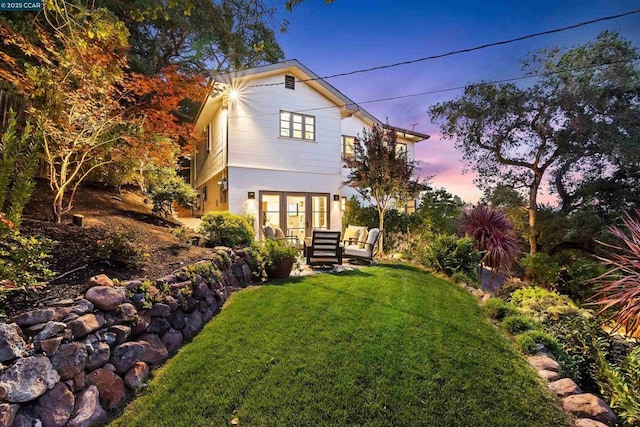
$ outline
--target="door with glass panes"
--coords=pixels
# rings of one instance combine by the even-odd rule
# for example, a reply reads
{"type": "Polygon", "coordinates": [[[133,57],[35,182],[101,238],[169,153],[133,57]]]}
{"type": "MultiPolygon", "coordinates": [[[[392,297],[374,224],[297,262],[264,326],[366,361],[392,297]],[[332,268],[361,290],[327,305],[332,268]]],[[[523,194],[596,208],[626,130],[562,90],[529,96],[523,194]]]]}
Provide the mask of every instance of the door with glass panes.
{"type": "Polygon", "coordinates": [[[280,192],[260,191],[260,226],[270,224],[281,228],[286,235],[297,236],[301,243],[305,237],[310,237],[313,229],[329,229],[329,194],[321,193],[280,192]]]}

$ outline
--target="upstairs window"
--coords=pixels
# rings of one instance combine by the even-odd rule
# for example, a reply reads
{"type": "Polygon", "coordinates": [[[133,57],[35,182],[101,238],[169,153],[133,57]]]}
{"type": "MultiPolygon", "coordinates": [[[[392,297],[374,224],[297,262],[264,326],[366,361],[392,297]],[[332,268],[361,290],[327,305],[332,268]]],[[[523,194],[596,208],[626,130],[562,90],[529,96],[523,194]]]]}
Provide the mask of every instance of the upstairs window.
{"type": "Polygon", "coordinates": [[[315,140],[315,117],[286,111],[280,111],[280,136],[313,141],[315,140]]]}
{"type": "Polygon", "coordinates": [[[294,76],[289,75],[285,75],[285,88],[288,89],[295,90],[295,80],[294,76]]]}
{"type": "Polygon", "coordinates": [[[355,142],[355,138],[352,136],[348,136],[342,135],[342,160],[353,159],[355,158],[355,147],[354,149],[355,142]]]}
{"type": "Polygon", "coordinates": [[[406,155],[407,151],[407,145],[404,143],[397,143],[396,148],[396,152],[399,153],[404,152],[406,155]]]}

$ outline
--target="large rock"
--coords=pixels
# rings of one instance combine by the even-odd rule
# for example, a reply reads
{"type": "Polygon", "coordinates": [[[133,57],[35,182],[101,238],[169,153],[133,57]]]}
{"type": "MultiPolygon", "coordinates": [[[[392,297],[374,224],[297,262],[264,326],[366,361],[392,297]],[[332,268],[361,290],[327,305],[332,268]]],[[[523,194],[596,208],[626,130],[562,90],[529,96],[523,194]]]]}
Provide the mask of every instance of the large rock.
{"type": "Polygon", "coordinates": [[[99,399],[104,408],[109,409],[120,406],[126,400],[126,391],[123,380],[117,374],[105,369],[98,369],[90,373],[86,378],[87,384],[96,386],[99,391],[99,399]]]}
{"type": "Polygon", "coordinates": [[[551,358],[547,356],[541,355],[537,355],[533,356],[528,356],[527,359],[530,365],[537,370],[545,370],[559,372],[560,366],[556,361],[551,358]]]}
{"type": "Polygon", "coordinates": [[[124,343],[131,334],[131,329],[129,326],[121,325],[115,325],[108,328],[108,332],[113,333],[116,335],[115,344],[118,345],[124,343]]]}
{"type": "Polygon", "coordinates": [[[75,399],[75,403],[73,412],[69,421],[66,427],[88,427],[99,423],[106,420],[106,413],[99,403],[99,393],[98,389],[95,385],[91,385],[77,395],[75,399]]]}
{"type": "Polygon", "coordinates": [[[575,427],[607,427],[607,425],[598,421],[593,420],[588,418],[580,418],[575,421],[575,427]]]}
{"type": "Polygon", "coordinates": [[[13,424],[14,420],[19,408],[19,405],[15,404],[0,403],[0,426],[10,426],[13,424]]]}
{"type": "Polygon", "coordinates": [[[165,346],[170,354],[175,353],[181,346],[183,342],[183,337],[181,332],[174,329],[169,329],[162,337],[162,341],[165,346]]]}
{"type": "Polygon", "coordinates": [[[113,281],[106,275],[104,274],[100,274],[90,278],[86,283],[87,288],[88,287],[93,287],[100,286],[113,287],[114,285],[113,281]]]}
{"type": "Polygon", "coordinates": [[[171,327],[170,322],[166,318],[160,317],[154,317],[147,328],[147,332],[155,334],[162,335],[168,331],[171,327]]]}
{"type": "Polygon", "coordinates": [[[7,393],[5,399],[10,403],[21,403],[33,400],[41,396],[48,390],[54,387],[56,383],[60,380],[60,376],[47,357],[26,357],[18,360],[8,369],[0,375],[0,386],[5,388],[7,393]]]}
{"type": "Polygon", "coordinates": [[[79,342],[73,342],[61,345],[57,352],[51,357],[51,362],[60,375],[62,380],[69,380],[71,379],[80,372],[84,370],[88,354],[84,345],[79,342]]]}
{"type": "Polygon", "coordinates": [[[48,322],[52,320],[54,316],[54,310],[47,308],[48,309],[43,309],[26,312],[16,316],[10,320],[22,327],[26,327],[34,325],[48,322]]]}
{"type": "Polygon", "coordinates": [[[88,357],[86,364],[86,370],[91,371],[101,367],[109,361],[110,355],[110,348],[108,344],[104,342],[96,342],[91,345],[91,351],[88,357]]]}
{"type": "Polygon", "coordinates": [[[105,324],[105,320],[103,316],[91,314],[85,314],[77,319],[70,322],[68,324],[74,338],[81,338],[101,328],[105,324]]]}
{"type": "Polygon", "coordinates": [[[542,370],[537,371],[537,374],[542,378],[550,382],[556,381],[560,379],[560,377],[559,373],[555,371],[547,370],[544,369],[542,370]]]}
{"type": "Polygon", "coordinates": [[[34,338],[34,340],[43,340],[48,339],[54,337],[63,332],[66,327],[65,323],[55,321],[51,321],[46,323],[44,327],[34,338]]]}
{"type": "Polygon", "coordinates": [[[124,374],[135,365],[135,363],[141,360],[144,352],[144,346],[136,342],[127,342],[114,348],[111,355],[110,362],[115,368],[118,374],[124,374]]]}
{"type": "Polygon", "coordinates": [[[137,362],[126,374],[124,377],[124,382],[127,387],[131,389],[136,389],[141,386],[144,382],[148,378],[150,370],[147,364],[143,362],[137,362]]]}
{"type": "Polygon", "coordinates": [[[125,288],[117,288],[106,286],[96,286],[89,289],[85,294],[85,299],[86,299],[95,305],[94,306],[105,311],[114,310],[126,300],[125,288]]]}
{"type": "Polygon", "coordinates": [[[118,305],[113,312],[109,313],[108,318],[111,322],[111,324],[130,323],[137,321],[138,317],[138,312],[134,305],[130,303],[123,303],[118,305]]]}
{"type": "Polygon", "coordinates": [[[197,335],[197,333],[201,330],[204,323],[201,312],[199,310],[190,314],[186,323],[186,324],[182,330],[183,335],[185,339],[191,339],[197,335]]]}
{"type": "Polygon", "coordinates": [[[142,361],[143,361],[150,365],[158,365],[166,361],[169,355],[168,351],[158,336],[154,334],[144,334],[138,342],[145,348],[142,357],[142,361]]]}
{"type": "Polygon", "coordinates": [[[94,308],[94,305],[89,301],[85,299],[81,299],[71,308],[72,313],[76,314],[80,316],[93,312],[94,308]]]}
{"type": "Polygon", "coordinates": [[[560,397],[565,397],[571,395],[583,393],[578,386],[572,379],[568,378],[564,378],[550,383],[549,382],[548,386],[550,390],[560,397]]]}
{"type": "Polygon", "coordinates": [[[47,356],[51,356],[55,354],[58,350],[61,343],[63,339],[62,337],[49,338],[51,339],[35,341],[33,346],[38,350],[44,352],[47,356]]]}
{"type": "Polygon", "coordinates": [[[188,317],[188,315],[181,309],[177,309],[171,314],[170,321],[172,327],[177,330],[181,330],[186,324],[188,317]]]}
{"type": "Polygon", "coordinates": [[[589,393],[572,395],[562,399],[562,403],[563,409],[577,417],[588,418],[604,423],[612,427],[616,425],[616,416],[608,405],[601,398],[589,393]]]}
{"type": "Polygon", "coordinates": [[[16,327],[4,323],[0,323],[0,363],[20,357],[25,356],[25,342],[19,334],[16,327]]]}
{"type": "Polygon", "coordinates": [[[132,336],[137,336],[142,334],[145,332],[151,321],[151,316],[146,311],[142,311],[138,313],[138,318],[136,324],[132,327],[131,332],[132,336]]]}
{"type": "Polygon", "coordinates": [[[66,425],[73,411],[75,399],[73,394],[64,383],[59,382],[50,390],[43,395],[38,401],[33,410],[34,413],[42,422],[43,427],[62,427],[66,425]]]}
{"type": "Polygon", "coordinates": [[[152,306],[152,307],[149,313],[151,317],[159,317],[168,318],[171,314],[171,309],[170,305],[162,303],[157,303],[152,306]]]}

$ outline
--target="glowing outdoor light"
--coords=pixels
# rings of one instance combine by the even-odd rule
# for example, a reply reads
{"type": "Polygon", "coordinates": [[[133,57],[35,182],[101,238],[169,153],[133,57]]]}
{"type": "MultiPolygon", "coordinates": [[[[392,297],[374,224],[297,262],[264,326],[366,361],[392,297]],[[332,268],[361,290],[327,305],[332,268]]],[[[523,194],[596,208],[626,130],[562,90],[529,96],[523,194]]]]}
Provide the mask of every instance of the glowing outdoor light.
{"type": "Polygon", "coordinates": [[[228,99],[232,101],[236,101],[239,97],[239,92],[236,88],[230,90],[228,95],[228,99]]]}

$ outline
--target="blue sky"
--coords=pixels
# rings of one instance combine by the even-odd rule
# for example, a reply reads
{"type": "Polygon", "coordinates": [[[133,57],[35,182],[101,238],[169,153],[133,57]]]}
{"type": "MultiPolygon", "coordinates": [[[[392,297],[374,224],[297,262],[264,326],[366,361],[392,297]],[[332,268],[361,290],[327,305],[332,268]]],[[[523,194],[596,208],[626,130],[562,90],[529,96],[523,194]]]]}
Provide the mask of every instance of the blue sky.
{"type": "MultiPolygon", "coordinates": [[[[321,76],[415,59],[552,29],[640,8],[640,1],[603,0],[561,1],[438,1],[337,0],[332,4],[325,4],[323,0],[307,0],[290,13],[281,10],[277,17],[289,19],[288,31],[276,37],[288,59],[297,59],[321,76]]],[[[357,102],[460,86],[470,83],[521,76],[521,62],[529,52],[557,46],[570,48],[591,41],[604,29],[616,31],[640,48],[640,14],[554,34],[465,54],[351,76],[334,78],[326,80],[357,102]]],[[[472,183],[473,174],[462,174],[463,165],[452,141],[440,140],[437,127],[431,123],[426,111],[430,105],[455,98],[461,91],[443,93],[375,103],[362,103],[363,107],[384,122],[388,116],[389,124],[410,129],[417,123],[415,130],[432,135],[431,139],[417,145],[416,157],[423,162],[421,169],[424,175],[435,175],[434,184],[462,197],[466,201],[475,202],[481,194],[472,183]]]]}

